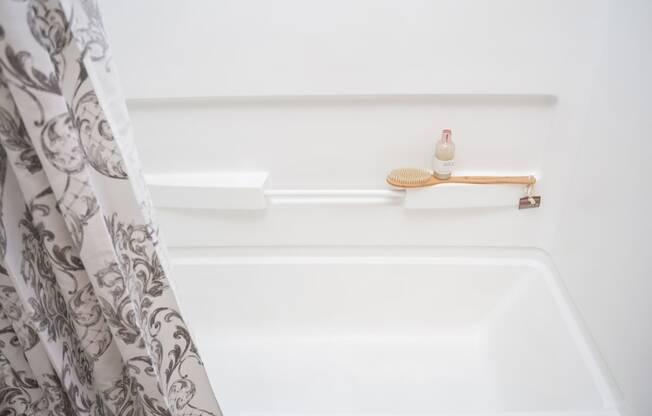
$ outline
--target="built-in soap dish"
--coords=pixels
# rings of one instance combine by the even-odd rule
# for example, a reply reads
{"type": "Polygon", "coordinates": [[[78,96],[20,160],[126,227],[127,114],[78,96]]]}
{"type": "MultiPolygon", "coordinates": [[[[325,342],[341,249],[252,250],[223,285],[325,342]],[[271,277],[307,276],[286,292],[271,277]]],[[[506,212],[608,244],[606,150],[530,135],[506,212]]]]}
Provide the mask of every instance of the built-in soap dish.
{"type": "Polygon", "coordinates": [[[156,206],[168,208],[190,208],[201,209],[254,210],[264,209],[266,205],[265,190],[269,176],[268,172],[213,172],[209,173],[190,173],[156,174],[146,175],[146,181],[154,202],[156,206]]]}

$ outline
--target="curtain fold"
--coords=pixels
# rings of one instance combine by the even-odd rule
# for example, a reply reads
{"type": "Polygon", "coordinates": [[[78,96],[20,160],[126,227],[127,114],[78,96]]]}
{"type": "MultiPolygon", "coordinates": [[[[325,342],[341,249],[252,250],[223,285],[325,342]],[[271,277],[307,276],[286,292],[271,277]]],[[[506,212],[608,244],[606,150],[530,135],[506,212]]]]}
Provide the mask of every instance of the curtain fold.
{"type": "Polygon", "coordinates": [[[0,415],[221,415],[200,358],[169,285],[166,258],[138,162],[128,116],[96,2],[89,0],[0,0],[0,415]]]}

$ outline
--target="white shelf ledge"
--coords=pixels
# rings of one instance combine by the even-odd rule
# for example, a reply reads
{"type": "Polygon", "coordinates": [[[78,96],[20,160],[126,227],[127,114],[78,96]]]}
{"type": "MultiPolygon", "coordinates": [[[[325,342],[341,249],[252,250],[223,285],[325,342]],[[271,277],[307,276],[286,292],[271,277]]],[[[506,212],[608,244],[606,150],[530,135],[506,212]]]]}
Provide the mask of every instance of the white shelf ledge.
{"type": "Polygon", "coordinates": [[[500,184],[490,185],[468,184],[443,184],[425,188],[407,189],[404,204],[406,208],[415,210],[426,209],[482,208],[517,207],[519,199],[524,196],[525,186],[500,184]]]}
{"type": "Polygon", "coordinates": [[[212,173],[153,174],[145,176],[156,207],[164,208],[206,209],[221,210],[264,210],[270,205],[278,206],[289,205],[380,205],[403,206],[410,210],[518,207],[518,201],[524,194],[524,186],[512,185],[442,184],[427,188],[401,189],[267,189],[269,173],[265,172],[221,172],[212,173]]]}
{"type": "Polygon", "coordinates": [[[191,173],[146,175],[146,181],[149,187],[155,206],[170,208],[222,209],[260,210],[266,208],[266,201],[264,193],[268,177],[268,172],[222,172],[218,173],[191,173]]]}

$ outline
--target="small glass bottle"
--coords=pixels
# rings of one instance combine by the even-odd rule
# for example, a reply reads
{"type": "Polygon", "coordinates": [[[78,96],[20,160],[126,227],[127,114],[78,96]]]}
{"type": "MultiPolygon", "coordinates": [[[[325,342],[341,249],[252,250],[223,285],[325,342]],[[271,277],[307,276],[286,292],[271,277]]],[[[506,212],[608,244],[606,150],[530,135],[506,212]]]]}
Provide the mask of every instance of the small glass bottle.
{"type": "Polygon", "coordinates": [[[450,178],[454,164],[454,158],[455,146],[452,140],[452,134],[450,129],[444,129],[440,140],[436,142],[435,153],[433,160],[433,175],[439,179],[446,179],[450,178]]]}

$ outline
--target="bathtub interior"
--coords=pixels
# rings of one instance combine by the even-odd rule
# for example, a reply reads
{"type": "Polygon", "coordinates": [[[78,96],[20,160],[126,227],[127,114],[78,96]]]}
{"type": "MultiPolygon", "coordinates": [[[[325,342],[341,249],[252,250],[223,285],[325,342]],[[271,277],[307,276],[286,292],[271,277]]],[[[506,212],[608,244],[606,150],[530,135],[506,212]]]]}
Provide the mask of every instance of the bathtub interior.
{"type": "Polygon", "coordinates": [[[226,259],[214,258],[201,262],[178,260],[173,262],[175,275],[184,277],[175,282],[177,295],[196,338],[214,388],[226,415],[271,414],[502,414],[507,411],[543,414],[598,414],[606,409],[591,359],[581,347],[581,337],[568,314],[563,313],[549,270],[525,262],[443,261],[435,259],[349,258],[260,258],[244,257],[226,259]]]}

